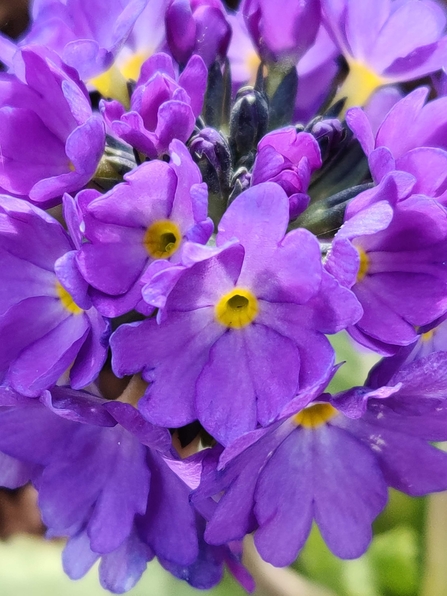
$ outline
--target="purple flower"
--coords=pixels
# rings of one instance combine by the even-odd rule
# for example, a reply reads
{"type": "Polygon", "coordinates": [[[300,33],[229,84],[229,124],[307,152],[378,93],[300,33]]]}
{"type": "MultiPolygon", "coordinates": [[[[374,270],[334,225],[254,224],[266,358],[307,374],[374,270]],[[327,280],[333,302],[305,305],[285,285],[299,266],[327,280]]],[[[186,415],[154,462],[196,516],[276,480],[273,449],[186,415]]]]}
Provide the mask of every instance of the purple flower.
{"type": "Polygon", "coordinates": [[[386,176],[378,186],[357,196],[348,207],[345,217],[345,223],[335,237],[326,264],[327,269],[343,284],[351,288],[362,305],[364,314],[354,327],[348,329],[352,336],[361,343],[383,354],[393,354],[398,346],[409,345],[418,338],[416,327],[432,323],[447,311],[447,273],[444,254],[447,249],[447,212],[438,202],[422,195],[412,193],[414,178],[402,172],[395,172],[386,176]]]}
{"type": "MultiPolygon", "coordinates": [[[[40,0],[33,3],[30,28],[19,41],[18,48],[29,45],[39,45],[57,53],[64,62],[75,68],[84,81],[105,71],[111,66],[116,55],[129,35],[136,20],[147,4],[147,0],[111,0],[107,5],[107,11],[101,2],[86,2],[82,0],[40,0]]],[[[0,57],[8,66],[12,66],[15,46],[3,38],[0,42],[0,57]]]]}
{"type": "Polygon", "coordinates": [[[5,74],[0,78],[0,124],[2,131],[0,166],[0,187],[16,195],[29,197],[31,201],[47,207],[60,203],[63,193],[80,190],[94,175],[105,145],[105,134],[104,125],[99,115],[93,114],[86,90],[77,78],[73,78],[50,61],[29,50],[25,50],[20,54],[23,61],[23,78],[5,74]]]}
{"type": "Polygon", "coordinates": [[[216,60],[224,60],[231,37],[231,28],[227,20],[225,8],[220,0],[170,0],[165,17],[167,44],[175,60],[181,65],[186,64],[193,54],[200,55],[208,68],[216,60]]]}
{"type": "Polygon", "coordinates": [[[104,362],[107,350],[108,324],[91,305],[91,301],[87,294],[88,287],[78,271],[74,261],[74,248],[68,236],[60,224],[44,212],[19,199],[2,195],[0,205],[0,260],[2,268],[3,284],[0,293],[0,331],[2,338],[0,349],[0,375],[17,391],[30,396],[38,396],[41,391],[54,384],[71,365],[70,378],[73,387],[80,388],[87,385],[96,377],[104,362]]]}
{"type": "Polygon", "coordinates": [[[134,24],[131,32],[117,56],[113,67],[120,71],[126,80],[132,80],[137,81],[139,77],[142,64],[152,55],[163,48],[166,44],[165,17],[166,10],[169,0],[151,0],[138,17],[134,24]]]}
{"type": "Polygon", "coordinates": [[[329,93],[338,70],[337,58],[340,53],[330,37],[325,27],[321,24],[314,43],[303,56],[297,65],[298,81],[298,88],[293,122],[306,123],[314,117],[327,99],[329,93]]]}
{"type": "MultiPolygon", "coordinates": [[[[30,461],[26,462],[21,459],[0,451],[0,486],[11,489],[18,488],[36,480],[42,471],[42,466],[38,463],[30,461]]],[[[30,405],[36,401],[18,394],[9,387],[2,385],[0,387],[0,414],[5,411],[11,406],[15,407],[21,404],[26,405],[30,405]]]]}
{"type": "MultiPolygon", "coordinates": [[[[299,81],[293,122],[307,123],[317,112],[327,97],[329,88],[338,70],[338,66],[335,59],[338,55],[337,48],[329,36],[325,28],[321,24],[315,41],[300,59],[297,65],[297,72],[299,81]]],[[[242,86],[255,84],[257,72],[261,61],[255,45],[252,42],[242,15],[239,11],[237,14],[228,17],[232,27],[233,33],[228,52],[228,57],[231,65],[232,85],[232,90],[234,97],[242,86]]]]}
{"type": "MultiPolygon", "coordinates": [[[[25,465],[35,468],[34,480],[39,492],[39,506],[49,537],[69,536],[63,557],[64,569],[73,580],[82,577],[97,559],[101,559],[99,570],[101,585],[114,592],[122,592],[131,588],[138,580],[148,561],[157,556],[165,567],[178,576],[199,587],[210,587],[221,579],[223,562],[228,559],[244,580],[238,553],[232,553],[229,548],[208,546],[203,540],[204,523],[191,506],[188,499],[190,488],[177,473],[184,464],[170,455],[171,441],[168,430],[151,426],[129,403],[111,402],[83,392],[76,392],[64,387],[58,387],[44,393],[39,400],[31,400],[4,389],[0,392],[0,411],[0,447],[5,457],[16,458],[25,465]]],[[[192,484],[195,488],[199,484],[195,479],[192,484]]]]}
{"type": "MultiPolygon", "coordinates": [[[[289,200],[284,191],[275,183],[262,183],[244,192],[233,202],[220,222],[216,250],[192,244],[185,246],[184,261],[188,266],[181,268],[165,301],[160,324],[154,319],[120,327],[111,338],[114,370],[120,376],[141,370],[144,379],[152,383],[138,406],[153,423],[169,426],[180,426],[198,418],[209,432],[224,444],[259,425],[269,425],[298,392],[326,378],[333,365],[333,351],[324,334],[336,332],[357,320],[361,313],[355,298],[322,269],[319,245],[314,236],[302,228],[285,235],[289,219],[289,200]]],[[[158,299],[164,288],[172,282],[172,267],[154,277],[144,293],[145,300],[158,299]]]]}
{"type": "Polygon", "coordinates": [[[177,82],[171,58],[167,54],[160,53],[151,57],[143,64],[140,77],[131,98],[130,112],[118,101],[103,102],[102,111],[105,119],[115,134],[150,158],[156,158],[166,153],[171,141],[177,139],[186,142],[193,131],[196,119],[202,110],[207,78],[207,70],[203,61],[198,55],[192,57],[179,77],[177,82]]]}
{"type": "Polygon", "coordinates": [[[185,240],[205,243],[212,233],[213,225],[207,214],[207,188],[201,181],[200,173],[184,145],[178,141],[172,141],[169,151],[171,162],[167,163],[159,160],[144,163],[125,176],[125,181],[103,195],[91,190],[85,191],[78,196],[78,205],[83,213],[85,236],[89,243],[84,243],[75,259],[84,278],[92,287],[90,292],[93,302],[100,311],[108,316],[117,316],[136,308],[147,310],[147,305],[141,299],[140,279],[148,265],[156,260],[171,260],[175,263],[181,259],[182,245],[185,240]]]}
{"type": "Polygon", "coordinates": [[[268,0],[243,0],[240,7],[240,11],[243,15],[249,32],[261,58],[268,62],[288,62],[292,65],[296,64],[300,58],[313,43],[316,37],[321,20],[320,13],[320,0],[306,0],[299,2],[295,0],[283,0],[280,11],[277,5],[268,0]]]}
{"type": "Polygon", "coordinates": [[[348,97],[345,108],[366,103],[373,92],[381,85],[412,80],[431,73],[439,69],[445,64],[447,56],[447,38],[443,35],[446,21],[445,11],[436,2],[415,0],[405,0],[401,2],[395,2],[391,0],[361,0],[354,2],[347,0],[322,0],[322,8],[326,26],[347,60],[350,71],[336,98],[348,97]]]}
{"type": "Polygon", "coordinates": [[[231,41],[228,50],[228,57],[231,69],[232,89],[233,96],[235,96],[240,88],[246,85],[254,86],[258,69],[261,61],[256,48],[251,39],[242,14],[238,12],[235,14],[229,14],[228,19],[231,25],[232,31],[231,41]]]}
{"type": "Polygon", "coordinates": [[[372,536],[371,523],[386,504],[388,486],[418,496],[434,491],[444,490],[447,485],[447,454],[428,443],[446,439],[445,375],[447,352],[434,358],[426,360],[425,365],[408,367],[390,380],[389,386],[356,388],[347,393],[333,396],[322,394],[307,407],[284,422],[246,434],[224,450],[216,467],[213,452],[209,454],[210,463],[205,462],[200,486],[193,494],[193,502],[203,509],[210,496],[217,499],[206,506],[213,510],[205,532],[205,539],[212,544],[221,544],[255,530],[255,543],[258,551],[265,560],[277,566],[284,566],[293,562],[308,536],[314,519],[332,553],[342,558],[356,558],[366,551],[372,536]],[[413,411],[407,412],[406,403],[413,403],[413,411]],[[432,394],[437,391],[440,399],[434,399],[432,394]]]}
{"type": "Polygon", "coordinates": [[[442,98],[426,103],[428,88],[418,88],[395,104],[383,120],[375,135],[368,117],[360,108],[352,108],[346,115],[347,123],[354,132],[367,156],[374,180],[378,182],[388,173],[394,170],[402,170],[413,174],[418,182],[413,191],[435,197],[441,202],[446,203],[445,192],[447,172],[447,144],[446,140],[447,128],[447,98],[442,98]]]}
{"type": "MultiPolygon", "coordinates": [[[[395,355],[387,358],[383,358],[372,370],[369,374],[367,383],[371,386],[377,386],[381,384],[387,384],[392,376],[401,368],[416,360],[420,360],[433,353],[447,351],[447,315],[444,315],[434,324],[418,328],[418,340],[412,344],[399,348],[395,355]]],[[[427,378],[427,386],[429,382],[427,378]]],[[[442,366],[442,359],[440,361],[442,366]]]]}
{"type": "Polygon", "coordinates": [[[196,560],[192,565],[186,566],[177,565],[163,559],[159,560],[163,567],[179,579],[185,580],[192,586],[199,589],[208,589],[216,585],[222,580],[224,563],[227,566],[228,570],[247,592],[252,593],[255,588],[255,584],[252,578],[241,562],[242,556],[242,545],[239,541],[235,541],[227,545],[210,545],[205,541],[203,536],[205,529],[205,521],[201,516],[197,515],[197,523],[199,543],[199,554],[196,560]]]}
{"type": "Polygon", "coordinates": [[[294,219],[307,208],[310,198],[306,193],[312,173],[322,165],[319,145],[311,134],[303,132],[297,133],[294,127],[288,127],[266,134],[258,144],[258,149],[252,172],[251,185],[253,186],[262,182],[270,181],[275,182],[283,188],[289,197],[290,218],[294,219]]]}
{"type": "Polygon", "coordinates": [[[229,191],[232,172],[232,157],[230,147],[228,141],[223,135],[213,128],[205,127],[192,137],[188,144],[190,152],[193,158],[198,165],[205,180],[208,186],[209,192],[217,195],[223,198],[227,195],[229,191]]]}

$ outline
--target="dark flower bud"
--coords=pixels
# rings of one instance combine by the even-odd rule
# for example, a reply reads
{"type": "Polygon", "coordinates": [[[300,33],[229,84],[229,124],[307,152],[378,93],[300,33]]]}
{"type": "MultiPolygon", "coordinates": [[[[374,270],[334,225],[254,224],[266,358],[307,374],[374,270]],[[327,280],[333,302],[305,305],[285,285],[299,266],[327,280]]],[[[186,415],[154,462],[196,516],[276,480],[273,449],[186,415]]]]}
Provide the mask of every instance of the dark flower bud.
{"type": "Polygon", "coordinates": [[[198,165],[201,171],[203,179],[207,184],[210,192],[219,195],[223,198],[227,196],[230,182],[231,170],[231,158],[230,149],[227,141],[219,132],[212,128],[205,128],[191,139],[189,146],[191,154],[194,160],[198,165]]]}
{"type": "Polygon", "coordinates": [[[252,176],[246,167],[240,167],[234,174],[231,183],[232,192],[231,193],[228,201],[229,205],[237,196],[250,187],[251,183],[252,176]]]}
{"type": "Polygon", "coordinates": [[[331,155],[337,151],[341,143],[346,136],[346,129],[338,119],[333,118],[324,119],[320,117],[311,121],[305,129],[308,132],[312,134],[319,144],[323,162],[331,155]]]}
{"type": "Polygon", "coordinates": [[[268,123],[269,106],[267,97],[264,92],[258,91],[251,87],[244,87],[238,93],[232,111],[230,119],[230,145],[235,163],[242,157],[246,155],[251,151],[256,148],[257,144],[267,131],[268,123]]]}

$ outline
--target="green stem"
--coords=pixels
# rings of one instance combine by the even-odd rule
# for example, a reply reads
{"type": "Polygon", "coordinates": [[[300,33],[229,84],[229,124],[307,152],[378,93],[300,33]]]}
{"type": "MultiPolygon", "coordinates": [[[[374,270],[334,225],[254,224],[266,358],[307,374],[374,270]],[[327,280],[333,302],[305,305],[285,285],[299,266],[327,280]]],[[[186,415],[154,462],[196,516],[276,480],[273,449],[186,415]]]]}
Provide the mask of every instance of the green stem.
{"type": "Polygon", "coordinates": [[[447,567],[446,563],[447,543],[447,492],[431,494],[427,499],[425,551],[424,572],[421,592],[421,596],[445,596],[447,592],[447,567]]]}

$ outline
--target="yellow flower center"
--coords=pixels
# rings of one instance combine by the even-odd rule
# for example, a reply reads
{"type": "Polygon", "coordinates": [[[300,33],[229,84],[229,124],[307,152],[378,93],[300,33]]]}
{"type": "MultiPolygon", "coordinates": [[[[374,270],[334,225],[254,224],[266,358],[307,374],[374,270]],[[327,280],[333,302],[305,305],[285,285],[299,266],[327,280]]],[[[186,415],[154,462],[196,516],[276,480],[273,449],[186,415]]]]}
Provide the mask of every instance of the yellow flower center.
{"type": "Polygon", "coordinates": [[[249,85],[254,85],[256,81],[257,72],[261,61],[259,56],[256,51],[252,50],[248,55],[245,62],[247,68],[250,74],[250,78],[248,82],[249,85]]]}
{"type": "Polygon", "coordinates": [[[114,64],[105,72],[89,81],[90,84],[95,87],[100,94],[105,98],[118,100],[126,109],[129,109],[130,103],[129,92],[127,86],[127,81],[116,65],[114,64]]]}
{"type": "Polygon", "coordinates": [[[56,282],[56,291],[57,295],[65,309],[71,313],[76,315],[84,312],[75,302],[73,298],[69,292],[59,283],[61,282],[56,282]]]}
{"type": "Polygon", "coordinates": [[[420,337],[422,342],[425,343],[431,340],[434,335],[434,329],[433,329],[423,333],[422,333],[420,337]]]}
{"type": "Polygon", "coordinates": [[[99,93],[106,98],[115,99],[119,101],[123,106],[129,109],[130,105],[129,91],[127,85],[128,80],[138,81],[142,65],[150,55],[149,51],[144,53],[140,52],[132,55],[120,64],[119,62],[114,64],[106,71],[96,77],[90,79],[89,83],[96,88],[99,93]]]}
{"type": "Polygon", "coordinates": [[[215,316],[217,321],[224,326],[231,328],[241,328],[246,326],[253,322],[258,315],[259,309],[257,298],[248,290],[241,288],[236,288],[223,296],[216,305],[215,310],[215,316]]]}
{"type": "Polygon", "coordinates": [[[368,271],[370,262],[369,258],[365,251],[361,248],[357,246],[357,250],[359,255],[360,260],[359,269],[357,275],[357,282],[359,282],[363,280],[368,271]]]}
{"type": "Polygon", "coordinates": [[[348,59],[349,71],[348,75],[334,98],[333,103],[345,97],[346,100],[342,114],[343,116],[348,109],[354,106],[362,106],[366,104],[375,90],[384,85],[392,82],[392,81],[378,75],[366,65],[361,62],[356,60],[348,59]]]}
{"type": "Polygon", "coordinates": [[[120,68],[121,72],[126,79],[129,80],[137,81],[139,77],[142,65],[149,56],[150,52],[144,53],[139,52],[134,54],[124,62],[120,68]]]}
{"type": "Polygon", "coordinates": [[[327,422],[338,414],[337,410],[329,403],[319,403],[306,408],[294,416],[293,420],[296,425],[311,429],[319,427],[327,422]]]}
{"type": "Polygon", "coordinates": [[[182,236],[178,227],[176,224],[169,220],[160,220],[153,223],[146,231],[143,242],[150,256],[156,259],[166,259],[172,256],[179,248],[182,236]]]}

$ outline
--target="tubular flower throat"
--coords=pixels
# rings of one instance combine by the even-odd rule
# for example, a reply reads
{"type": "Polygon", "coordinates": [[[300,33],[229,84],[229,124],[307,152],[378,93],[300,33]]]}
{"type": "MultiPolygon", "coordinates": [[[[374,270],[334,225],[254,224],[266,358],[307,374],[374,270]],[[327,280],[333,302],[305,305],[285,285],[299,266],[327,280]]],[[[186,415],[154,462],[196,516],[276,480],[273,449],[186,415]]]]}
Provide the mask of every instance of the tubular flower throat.
{"type": "Polygon", "coordinates": [[[58,297],[62,303],[63,307],[69,312],[76,315],[84,312],[83,309],[78,306],[71,295],[60,283],[61,282],[56,282],[56,292],[58,297]]]}
{"type": "Polygon", "coordinates": [[[215,316],[218,322],[227,327],[232,328],[241,328],[246,326],[253,322],[258,315],[259,309],[257,298],[248,290],[241,288],[236,288],[223,296],[216,305],[215,310],[215,316]]]}
{"type": "Polygon", "coordinates": [[[120,71],[118,67],[114,64],[106,71],[90,80],[89,83],[99,91],[103,96],[111,99],[115,99],[128,109],[130,106],[130,101],[128,88],[126,79],[120,71]]]}
{"type": "Polygon", "coordinates": [[[420,337],[422,342],[424,343],[428,342],[432,339],[435,334],[435,329],[433,329],[426,332],[422,333],[420,337]]]}
{"type": "Polygon", "coordinates": [[[144,63],[146,59],[151,55],[149,51],[145,53],[139,52],[134,54],[124,62],[121,66],[120,70],[124,77],[129,80],[137,81],[140,74],[142,64],[144,63]]]}
{"type": "Polygon", "coordinates": [[[368,272],[370,261],[369,263],[369,258],[367,254],[362,248],[358,247],[357,246],[357,250],[359,254],[359,258],[360,260],[359,265],[359,269],[357,275],[357,279],[356,281],[358,282],[362,281],[368,272]]]}
{"type": "Polygon", "coordinates": [[[329,403],[319,403],[306,408],[294,416],[293,420],[296,425],[309,429],[315,429],[327,422],[338,414],[337,410],[329,403]]]}
{"type": "Polygon", "coordinates": [[[382,77],[361,62],[353,60],[348,60],[349,68],[349,73],[337,94],[334,103],[341,98],[346,97],[346,102],[343,109],[344,114],[350,107],[357,106],[362,106],[366,104],[374,92],[380,87],[390,82],[387,78],[382,77]]]}
{"type": "Polygon", "coordinates": [[[143,242],[150,256],[155,259],[166,259],[172,256],[179,248],[182,236],[178,227],[176,224],[169,220],[159,220],[149,226],[145,234],[143,242]]]}
{"type": "Polygon", "coordinates": [[[366,104],[374,92],[380,87],[389,83],[389,80],[375,73],[371,68],[359,61],[353,60],[348,60],[349,72],[347,77],[338,92],[333,103],[343,98],[347,98],[343,110],[343,115],[350,107],[357,106],[362,106],[366,104]]]}

